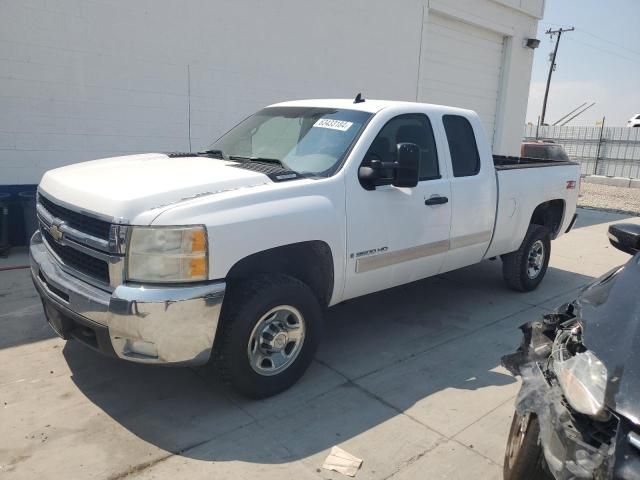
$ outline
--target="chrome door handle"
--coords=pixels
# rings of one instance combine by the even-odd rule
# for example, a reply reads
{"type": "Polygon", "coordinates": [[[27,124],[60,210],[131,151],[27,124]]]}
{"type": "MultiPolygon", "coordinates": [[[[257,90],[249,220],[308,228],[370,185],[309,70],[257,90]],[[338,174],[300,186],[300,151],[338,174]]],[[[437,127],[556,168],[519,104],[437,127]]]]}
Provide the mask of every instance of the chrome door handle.
{"type": "Polygon", "coordinates": [[[443,196],[435,196],[433,197],[429,197],[431,198],[425,200],[425,205],[429,206],[446,204],[448,202],[448,198],[443,196]]]}

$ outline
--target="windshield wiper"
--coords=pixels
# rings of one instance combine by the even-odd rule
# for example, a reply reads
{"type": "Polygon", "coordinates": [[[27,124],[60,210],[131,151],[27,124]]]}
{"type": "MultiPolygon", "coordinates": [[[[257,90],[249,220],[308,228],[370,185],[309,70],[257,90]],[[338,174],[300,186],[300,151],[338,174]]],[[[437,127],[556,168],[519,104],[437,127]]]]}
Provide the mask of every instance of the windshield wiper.
{"type": "Polygon", "coordinates": [[[222,150],[216,149],[211,149],[199,152],[198,151],[198,155],[205,156],[210,156],[215,158],[224,159],[224,154],[222,150]]]}
{"type": "Polygon", "coordinates": [[[269,158],[261,157],[256,157],[234,156],[229,156],[229,160],[244,161],[275,164],[285,168],[290,168],[284,163],[278,159],[269,158]]]}

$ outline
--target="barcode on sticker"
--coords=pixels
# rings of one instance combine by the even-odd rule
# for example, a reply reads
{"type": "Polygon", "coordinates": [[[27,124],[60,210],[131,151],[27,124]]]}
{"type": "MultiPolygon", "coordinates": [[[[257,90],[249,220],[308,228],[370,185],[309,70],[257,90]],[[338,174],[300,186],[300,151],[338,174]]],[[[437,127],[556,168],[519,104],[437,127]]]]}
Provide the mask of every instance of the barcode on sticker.
{"type": "Polygon", "coordinates": [[[315,122],[314,127],[324,128],[342,131],[347,131],[354,123],[346,121],[339,120],[322,118],[315,122]]]}

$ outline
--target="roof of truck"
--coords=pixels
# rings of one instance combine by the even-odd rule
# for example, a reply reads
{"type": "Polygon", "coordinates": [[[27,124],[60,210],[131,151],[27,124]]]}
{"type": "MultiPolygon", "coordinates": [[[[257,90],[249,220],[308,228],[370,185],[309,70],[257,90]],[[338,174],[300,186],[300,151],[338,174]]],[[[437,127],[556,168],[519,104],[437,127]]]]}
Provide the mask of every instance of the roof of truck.
{"type": "Polygon", "coordinates": [[[472,111],[453,107],[414,102],[366,99],[358,103],[354,103],[354,99],[307,99],[303,100],[299,100],[283,102],[271,105],[269,107],[313,107],[336,108],[364,111],[364,112],[375,113],[385,108],[393,106],[408,106],[423,105],[431,107],[435,110],[445,110],[452,113],[470,113],[472,111]]]}

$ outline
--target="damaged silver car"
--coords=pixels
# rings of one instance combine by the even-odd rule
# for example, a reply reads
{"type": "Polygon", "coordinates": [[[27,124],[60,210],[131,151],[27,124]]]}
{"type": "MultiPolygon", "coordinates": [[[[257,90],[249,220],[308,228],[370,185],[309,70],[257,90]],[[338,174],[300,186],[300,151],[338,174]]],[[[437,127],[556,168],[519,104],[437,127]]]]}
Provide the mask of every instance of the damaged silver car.
{"type": "Polygon", "coordinates": [[[609,272],[584,289],[576,300],[560,307],[556,312],[521,327],[524,335],[522,343],[516,352],[503,358],[503,365],[513,373],[522,377],[523,383],[516,402],[516,408],[505,452],[504,475],[505,480],[526,479],[640,479],[640,253],[640,224],[617,224],[609,227],[609,240],[617,248],[635,256],[627,263],[609,272]]]}

